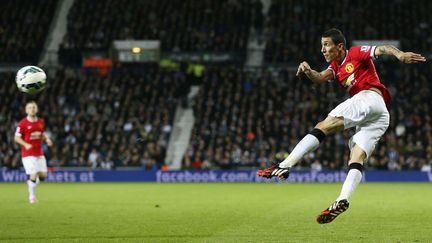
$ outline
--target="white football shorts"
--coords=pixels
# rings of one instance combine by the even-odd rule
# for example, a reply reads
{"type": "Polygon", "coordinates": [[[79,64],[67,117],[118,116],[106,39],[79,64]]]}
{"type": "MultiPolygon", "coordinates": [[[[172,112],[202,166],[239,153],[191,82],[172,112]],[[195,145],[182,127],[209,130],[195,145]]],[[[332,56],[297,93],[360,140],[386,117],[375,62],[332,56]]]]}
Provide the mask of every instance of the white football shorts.
{"type": "Polygon", "coordinates": [[[22,158],[22,160],[23,164],[26,174],[31,175],[31,174],[35,174],[38,172],[47,172],[47,165],[46,160],[44,156],[29,156],[22,158]]]}
{"type": "Polygon", "coordinates": [[[370,157],[378,141],[388,128],[390,120],[390,116],[382,96],[376,92],[371,90],[363,90],[340,104],[329,113],[329,116],[336,117],[343,117],[345,129],[356,127],[356,134],[350,139],[349,144],[350,150],[356,144],[365,151],[367,156],[366,160],[370,157]]]}

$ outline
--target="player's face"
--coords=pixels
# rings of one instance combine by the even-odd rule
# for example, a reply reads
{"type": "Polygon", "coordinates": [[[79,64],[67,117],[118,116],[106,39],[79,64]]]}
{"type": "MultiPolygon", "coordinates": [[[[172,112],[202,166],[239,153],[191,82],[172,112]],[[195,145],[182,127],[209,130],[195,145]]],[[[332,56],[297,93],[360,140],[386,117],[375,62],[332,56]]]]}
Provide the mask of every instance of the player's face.
{"type": "Polygon", "coordinates": [[[338,58],[340,54],[340,51],[343,50],[343,44],[340,44],[336,45],[330,37],[323,37],[321,38],[321,42],[322,48],[321,46],[321,51],[323,54],[326,61],[327,62],[329,63],[338,58]]]}
{"type": "Polygon", "coordinates": [[[37,114],[38,110],[38,108],[36,104],[34,103],[28,103],[25,108],[26,114],[29,116],[35,116],[37,114]]]}

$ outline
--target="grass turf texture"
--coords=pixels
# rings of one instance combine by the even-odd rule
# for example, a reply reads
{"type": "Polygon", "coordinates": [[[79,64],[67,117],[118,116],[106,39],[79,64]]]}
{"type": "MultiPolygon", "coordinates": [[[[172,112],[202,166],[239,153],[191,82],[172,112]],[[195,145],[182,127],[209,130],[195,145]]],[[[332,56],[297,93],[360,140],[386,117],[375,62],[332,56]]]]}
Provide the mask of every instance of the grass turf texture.
{"type": "Polygon", "coordinates": [[[431,242],[432,230],[432,184],[404,183],[375,184],[371,183],[361,184],[351,200],[350,208],[329,225],[319,225],[314,221],[318,213],[333,202],[339,192],[341,184],[176,184],[128,183],[72,184],[42,184],[36,189],[40,202],[35,205],[28,204],[26,184],[20,184],[0,184],[0,241],[11,242],[303,242],[431,242]]]}

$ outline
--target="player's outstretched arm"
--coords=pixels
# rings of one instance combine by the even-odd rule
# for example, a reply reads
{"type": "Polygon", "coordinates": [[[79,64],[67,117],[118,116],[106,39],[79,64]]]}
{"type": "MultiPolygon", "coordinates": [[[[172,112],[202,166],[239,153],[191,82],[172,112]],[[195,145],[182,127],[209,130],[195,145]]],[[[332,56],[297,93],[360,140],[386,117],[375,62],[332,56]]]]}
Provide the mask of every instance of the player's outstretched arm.
{"type": "Polygon", "coordinates": [[[386,55],[390,55],[394,56],[400,61],[404,63],[409,63],[407,64],[425,62],[426,58],[419,54],[411,52],[404,52],[391,45],[383,45],[381,46],[377,46],[375,50],[375,55],[377,56],[386,55]]]}
{"type": "Polygon", "coordinates": [[[332,71],[328,69],[321,72],[316,71],[312,69],[311,69],[310,65],[306,62],[303,62],[299,64],[298,71],[297,70],[296,76],[298,76],[302,73],[304,73],[308,78],[314,82],[320,83],[324,83],[328,81],[333,79],[333,75],[332,71]]]}

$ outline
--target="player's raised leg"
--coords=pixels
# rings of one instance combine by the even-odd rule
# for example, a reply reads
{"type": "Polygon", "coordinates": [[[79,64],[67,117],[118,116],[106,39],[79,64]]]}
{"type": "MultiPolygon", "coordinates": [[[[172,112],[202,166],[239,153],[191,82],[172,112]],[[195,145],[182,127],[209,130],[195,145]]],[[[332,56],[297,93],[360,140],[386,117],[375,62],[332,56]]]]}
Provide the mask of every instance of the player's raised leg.
{"type": "Polygon", "coordinates": [[[342,117],[335,117],[329,116],[323,121],[318,123],[314,129],[308,134],[298,143],[290,154],[285,160],[278,164],[266,169],[258,171],[256,175],[267,178],[278,177],[281,179],[287,179],[289,175],[290,169],[293,166],[302,158],[307,154],[317,149],[326,136],[333,134],[344,129],[344,121],[342,117]]]}

